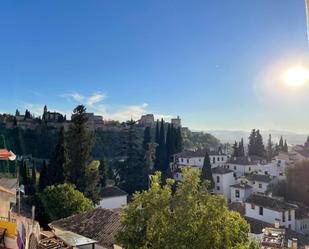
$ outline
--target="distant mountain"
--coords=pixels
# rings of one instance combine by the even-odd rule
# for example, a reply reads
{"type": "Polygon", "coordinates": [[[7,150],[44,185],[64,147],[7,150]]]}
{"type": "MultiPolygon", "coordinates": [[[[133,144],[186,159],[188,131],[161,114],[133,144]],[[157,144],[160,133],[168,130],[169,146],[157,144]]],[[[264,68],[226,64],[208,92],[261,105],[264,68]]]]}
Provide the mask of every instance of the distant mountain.
{"type": "MultiPolygon", "coordinates": [[[[280,137],[283,136],[283,139],[286,139],[289,145],[304,144],[309,134],[303,134],[286,131],[272,130],[261,130],[261,133],[263,137],[264,142],[265,146],[267,144],[269,134],[271,134],[273,143],[279,142],[280,137]]],[[[221,130],[209,130],[208,133],[210,133],[219,139],[220,139],[221,143],[234,143],[235,140],[238,141],[243,137],[246,144],[249,136],[250,132],[246,131],[238,130],[239,131],[221,130]]]]}

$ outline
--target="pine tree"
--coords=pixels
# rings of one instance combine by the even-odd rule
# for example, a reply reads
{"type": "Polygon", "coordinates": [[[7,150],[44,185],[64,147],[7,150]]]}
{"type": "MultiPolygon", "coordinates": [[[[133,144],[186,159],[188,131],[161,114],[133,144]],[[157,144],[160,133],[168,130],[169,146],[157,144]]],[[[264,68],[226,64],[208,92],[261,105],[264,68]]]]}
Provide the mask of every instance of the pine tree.
{"type": "Polygon", "coordinates": [[[65,170],[66,181],[72,183],[76,186],[78,190],[84,193],[86,186],[86,169],[90,162],[91,162],[91,158],[90,154],[93,147],[95,139],[93,134],[87,130],[86,124],[88,120],[87,116],[86,109],[83,105],[79,105],[74,109],[72,117],[72,124],[69,129],[67,138],[67,142],[68,162],[66,165],[65,170]]]}
{"type": "Polygon", "coordinates": [[[45,188],[46,188],[48,183],[47,174],[48,169],[46,161],[44,159],[40,174],[39,181],[39,185],[38,185],[40,193],[41,192],[43,192],[45,188]]]}
{"type": "Polygon", "coordinates": [[[65,129],[61,128],[58,137],[58,141],[55,148],[48,166],[48,171],[47,175],[48,179],[48,185],[52,185],[65,183],[64,182],[65,178],[64,173],[64,168],[67,162],[68,162],[67,155],[67,147],[66,149],[64,130],[65,129]]]}
{"type": "Polygon", "coordinates": [[[214,187],[214,183],[212,174],[210,158],[208,152],[206,152],[206,154],[204,158],[204,161],[201,174],[201,180],[204,181],[206,180],[209,181],[210,184],[208,188],[211,189],[214,187]]]}

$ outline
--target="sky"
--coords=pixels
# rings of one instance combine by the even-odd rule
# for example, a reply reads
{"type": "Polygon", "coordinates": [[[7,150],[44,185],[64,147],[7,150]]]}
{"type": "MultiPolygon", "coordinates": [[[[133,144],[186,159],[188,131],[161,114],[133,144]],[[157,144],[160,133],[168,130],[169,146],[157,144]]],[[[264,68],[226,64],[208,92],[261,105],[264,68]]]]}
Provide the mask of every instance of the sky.
{"type": "Polygon", "coordinates": [[[253,128],[285,130],[309,134],[309,83],[299,88],[289,88],[282,83],[282,75],[288,68],[300,65],[309,68],[309,51],[306,30],[305,0],[223,0],[219,1],[205,0],[116,0],[112,1],[100,0],[51,0],[13,1],[5,0],[0,2],[0,112],[14,113],[17,107],[22,113],[27,108],[37,115],[41,115],[44,104],[50,109],[70,114],[76,105],[85,104],[88,111],[103,115],[105,119],[117,119],[122,121],[132,118],[137,119],[144,113],[154,113],[157,119],[163,117],[167,120],[178,115],[182,118],[183,125],[195,130],[249,130],[253,128]]]}

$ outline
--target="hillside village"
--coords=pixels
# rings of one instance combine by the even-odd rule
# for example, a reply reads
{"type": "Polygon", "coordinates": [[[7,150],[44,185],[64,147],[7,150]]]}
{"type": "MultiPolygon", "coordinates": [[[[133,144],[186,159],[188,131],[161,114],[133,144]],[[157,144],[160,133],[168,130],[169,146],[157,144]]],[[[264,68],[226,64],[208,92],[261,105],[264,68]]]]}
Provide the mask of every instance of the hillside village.
{"type": "MultiPolygon", "coordinates": [[[[104,180],[100,188],[93,184],[89,197],[92,201],[86,204],[83,210],[71,215],[50,219],[47,224],[40,224],[36,219],[42,215],[38,207],[29,201],[37,191],[52,191],[48,186],[56,183],[55,179],[60,176],[58,183],[63,183],[59,165],[53,163],[53,158],[47,163],[43,161],[43,167],[23,160],[23,155],[16,155],[8,148],[1,148],[0,153],[1,162],[19,162],[19,177],[4,175],[0,176],[0,242],[8,248],[27,248],[85,248],[89,245],[93,248],[122,248],[115,240],[115,235],[124,228],[120,219],[121,209],[126,209],[132,201],[132,195],[135,191],[149,188],[156,171],[160,170],[165,178],[171,177],[177,182],[182,182],[184,169],[200,172],[202,180],[208,180],[208,190],[211,195],[224,196],[230,210],[236,211],[251,225],[250,235],[260,248],[303,248],[309,244],[309,204],[306,200],[300,201],[290,200],[287,195],[281,196],[277,188],[290,180],[289,172],[300,162],[306,162],[309,158],[309,139],[302,145],[297,145],[287,148],[287,142],[280,141],[278,145],[273,144],[270,137],[267,150],[259,139],[259,130],[253,130],[247,146],[243,140],[228,149],[223,145],[217,147],[199,148],[192,150],[183,149],[181,137],[190,129],[183,128],[179,117],[172,119],[170,123],[155,121],[153,115],[147,113],[136,122],[131,121],[125,124],[129,139],[135,127],[142,127],[144,134],[143,146],[148,170],[138,177],[139,181],[132,183],[135,187],[127,184],[134,172],[129,169],[123,174],[118,167],[105,169],[104,180]],[[155,140],[151,139],[151,129],[155,129],[155,140]],[[94,204],[94,209],[89,207],[94,204]]],[[[111,128],[110,124],[104,122],[103,117],[77,110],[70,121],[60,113],[48,111],[46,105],[41,119],[33,117],[28,110],[22,116],[17,110],[15,116],[2,115],[1,120],[8,130],[17,126],[25,130],[34,130],[44,122],[50,127],[60,131],[60,141],[62,132],[71,133],[79,118],[83,117],[84,126],[89,134],[97,130],[111,128]]],[[[57,192],[65,191],[74,195],[76,190],[64,185],[59,185],[57,192]]],[[[93,171],[89,184],[103,180],[93,171]]],[[[54,154],[56,162],[60,163],[58,156],[62,153],[60,149],[61,143],[55,147],[59,154],[54,154]]],[[[92,161],[90,166],[99,169],[104,162],[92,161]]],[[[138,160],[137,153],[130,165],[136,167],[138,160]]],[[[120,157],[119,164],[127,161],[127,157],[120,157]]],[[[54,208],[60,207],[58,203],[52,203],[54,208]]]]}

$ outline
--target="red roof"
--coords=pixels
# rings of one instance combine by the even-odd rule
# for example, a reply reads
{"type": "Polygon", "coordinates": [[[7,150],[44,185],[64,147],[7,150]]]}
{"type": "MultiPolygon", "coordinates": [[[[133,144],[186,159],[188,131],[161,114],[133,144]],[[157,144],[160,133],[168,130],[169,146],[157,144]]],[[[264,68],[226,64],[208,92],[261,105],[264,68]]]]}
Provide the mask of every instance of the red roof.
{"type": "Polygon", "coordinates": [[[6,149],[0,149],[0,160],[9,160],[10,157],[14,155],[11,151],[9,151],[6,149]]]}
{"type": "Polygon", "coordinates": [[[15,193],[1,186],[0,187],[0,192],[7,193],[8,194],[15,195],[15,193]]]}

